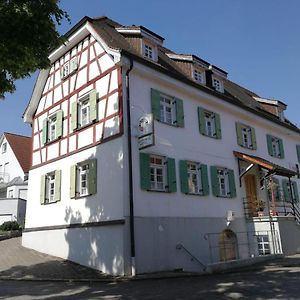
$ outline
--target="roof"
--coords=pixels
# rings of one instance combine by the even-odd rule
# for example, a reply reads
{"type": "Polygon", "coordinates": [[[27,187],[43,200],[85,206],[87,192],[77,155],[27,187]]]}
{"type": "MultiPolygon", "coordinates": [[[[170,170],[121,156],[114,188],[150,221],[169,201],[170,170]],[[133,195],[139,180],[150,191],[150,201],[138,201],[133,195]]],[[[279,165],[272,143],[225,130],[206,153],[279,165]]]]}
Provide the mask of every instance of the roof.
{"type": "Polygon", "coordinates": [[[2,135],[4,135],[11,148],[15,155],[20,165],[24,172],[25,173],[29,172],[29,170],[31,163],[31,157],[32,139],[31,137],[19,135],[18,134],[6,133],[6,132],[2,135]]]}
{"type": "Polygon", "coordinates": [[[234,155],[238,158],[252,163],[258,165],[274,174],[275,174],[288,177],[295,176],[297,173],[294,171],[278,165],[271,162],[265,159],[255,156],[240,152],[234,151],[234,155]]]}
{"type": "MultiPolygon", "coordinates": [[[[177,54],[173,51],[158,44],[158,61],[156,62],[145,59],[142,54],[138,52],[130,42],[130,38],[118,31],[119,28],[128,29],[142,29],[154,35],[154,33],[142,26],[124,26],[106,17],[101,17],[95,18],[83,17],[72,29],[68,31],[65,37],[68,38],[83,26],[87,24],[93,29],[93,34],[98,35],[98,40],[104,43],[106,47],[112,51],[115,51],[140,63],[144,64],[178,80],[216,97],[226,102],[241,108],[296,132],[300,134],[300,129],[289,121],[285,119],[283,120],[267,111],[254,97],[262,98],[260,96],[237,84],[232,82],[226,78],[223,78],[224,83],[225,93],[223,94],[208,86],[200,84],[196,82],[185,74],[178,65],[175,60],[186,58],[185,59],[192,64],[193,60],[197,60],[202,63],[211,65],[213,69],[218,70],[227,75],[225,71],[209,63],[195,55],[187,54],[177,54]]],[[[30,102],[24,114],[24,118],[30,122],[32,116],[39,101],[38,92],[34,91],[30,102]]],[[[38,86],[42,86],[42,82],[48,78],[40,79],[45,75],[41,74],[42,75],[37,79],[41,81],[38,86]]],[[[162,38],[156,34],[158,38],[162,38]]]]}

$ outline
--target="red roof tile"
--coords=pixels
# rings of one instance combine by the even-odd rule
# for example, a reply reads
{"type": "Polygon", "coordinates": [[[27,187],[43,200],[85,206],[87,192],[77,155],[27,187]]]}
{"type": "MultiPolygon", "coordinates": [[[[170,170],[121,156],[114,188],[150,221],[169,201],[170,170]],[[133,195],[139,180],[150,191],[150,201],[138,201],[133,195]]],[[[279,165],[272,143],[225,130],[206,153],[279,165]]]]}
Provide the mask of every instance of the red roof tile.
{"type": "Polygon", "coordinates": [[[31,137],[23,136],[15,134],[9,133],[4,133],[5,136],[15,155],[20,165],[25,173],[29,172],[30,167],[31,163],[31,157],[32,139],[31,137]]]}

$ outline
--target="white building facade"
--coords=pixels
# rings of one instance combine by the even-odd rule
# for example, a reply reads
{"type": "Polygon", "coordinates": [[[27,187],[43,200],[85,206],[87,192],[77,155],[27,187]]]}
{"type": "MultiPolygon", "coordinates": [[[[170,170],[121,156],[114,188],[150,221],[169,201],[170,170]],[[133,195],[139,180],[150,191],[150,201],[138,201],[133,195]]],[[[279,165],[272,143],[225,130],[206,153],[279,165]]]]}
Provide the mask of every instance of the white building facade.
{"type": "Polygon", "coordinates": [[[51,70],[42,70],[24,116],[25,121],[31,123],[33,128],[32,163],[29,180],[29,201],[23,245],[36,250],[65,258],[110,274],[130,274],[179,269],[194,271],[202,270],[210,263],[246,258],[255,255],[296,251],[297,244],[283,246],[278,219],[284,213],[284,219],[294,223],[298,205],[298,190],[297,165],[300,159],[300,130],[283,117],[284,104],[264,99],[228,80],[226,72],[195,56],[177,54],[163,47],[163,38],[141,26],[123,26],[103,16],[97,19],[83,18],[68,34],[68,43],[50,54],[51,70]],[[151,114],[153,121],[153,131],[146,137],[150,147],[141,147],[141,117],[151,114]]]}
{"type": "Polygon", "coordinates": [[[24,225],[26,211],[27,189],[27,182],[30,163],[31,151],[31,138],[29,137],[19,135],[10,133],[3,133],[0,139],[0,224],[1,224],[7,221],[17,221],[20,225],[24,225]]]}

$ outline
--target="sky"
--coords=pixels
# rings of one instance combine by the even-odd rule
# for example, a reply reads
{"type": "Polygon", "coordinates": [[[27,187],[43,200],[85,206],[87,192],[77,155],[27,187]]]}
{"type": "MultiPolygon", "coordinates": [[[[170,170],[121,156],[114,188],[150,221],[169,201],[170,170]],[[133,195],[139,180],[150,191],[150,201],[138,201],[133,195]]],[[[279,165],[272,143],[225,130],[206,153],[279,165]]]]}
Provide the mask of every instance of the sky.
{"type": "MultiPolygon", "coordinates": [[[[194,54],[228,72],[229,79],[249,89],[264,98],[280,100],[288,105],[285,115],[294,123],[300,125],[300,16],[300,0],[187,0],[183,1],[167,0],[61,0],[60,7],[68,12],[71,18],[71,24],[65,21],[58,29],[61,34],[65,33],[79,21],[83,16],[96,17],[104,15],[124,25],[142,25],[165,38],[164,45],[168,48],[178,53],[194,54]]],[[[35,73],[31,78],[16,81],[17,91],[13,94],[6,94],[6,99],[0,102],[0,132],[10,132],[25,135],[31,135],[30,125],[23,122],[22,115],[30,99],[37,75],[35,73]]]]}

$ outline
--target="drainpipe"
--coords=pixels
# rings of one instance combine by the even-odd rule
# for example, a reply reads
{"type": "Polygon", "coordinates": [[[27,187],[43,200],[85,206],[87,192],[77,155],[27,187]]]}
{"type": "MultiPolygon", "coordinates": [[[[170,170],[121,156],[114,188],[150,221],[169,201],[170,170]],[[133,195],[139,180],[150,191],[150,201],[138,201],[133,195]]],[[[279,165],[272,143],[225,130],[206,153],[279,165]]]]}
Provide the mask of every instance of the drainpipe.
{"type": "Polygon", "coordinates": [[[133,186],[132,163],[132,154],[131,131],[131,123],[130,100],[130,93],[129,78],[129,74],[133,67],[133,61],[130,56],[130,66],[126,73],[126,94],[127,102],[126,100],[127,116],[127,131],[128,137],[127,135],[128,155],[128,166],[129,188],[129,210],[130,216],[129,214],[130,234],[130,243],[131,263],[131,275],[135,277],[135,245],[134,222],[134,214],[133,191],[133,186]]]}
{"type": "Polygon", "coordinates": [[[295,207],[294,203],[294,199],[292,189],[292,185],[290,177],[288,177],[289,182],[289,186],[290,198],[292,202],[292,208],[295,219],[296,219],[295,207]]]}

